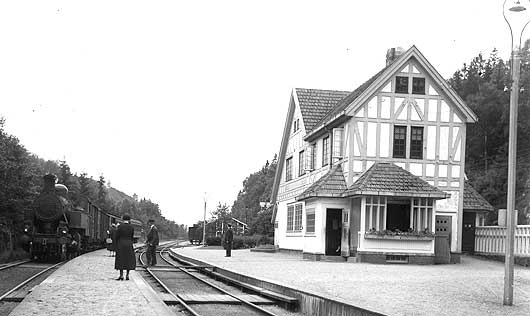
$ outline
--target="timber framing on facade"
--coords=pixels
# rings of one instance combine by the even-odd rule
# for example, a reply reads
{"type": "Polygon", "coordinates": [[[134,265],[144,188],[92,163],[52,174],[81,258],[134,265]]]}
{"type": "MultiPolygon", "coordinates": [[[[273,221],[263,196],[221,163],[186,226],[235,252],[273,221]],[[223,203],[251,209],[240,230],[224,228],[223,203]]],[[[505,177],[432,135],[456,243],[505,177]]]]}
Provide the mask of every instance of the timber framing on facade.
{"type": "MultiPolygon", "coordinates": [[[[426,263],[450,260],[451,253],[456,254],[462,252],[462,228],[464,210],[464,169],[466,123],[475,123],[477,118],[415,46],[405,51],[389,50],[385,67],[352,92],[314,89],[292,89],[271,197],[275,230],[275,242],[280,248],[299,251],[312,258],[327,255],[353,256],[362,261],[406,260],[410,262],[426,263]],[[444,245],[445,249],[435,249],[435,244],[444,245]]],[[[474,212],[477,219],[484,216],[484,211],[474,212]]]]}

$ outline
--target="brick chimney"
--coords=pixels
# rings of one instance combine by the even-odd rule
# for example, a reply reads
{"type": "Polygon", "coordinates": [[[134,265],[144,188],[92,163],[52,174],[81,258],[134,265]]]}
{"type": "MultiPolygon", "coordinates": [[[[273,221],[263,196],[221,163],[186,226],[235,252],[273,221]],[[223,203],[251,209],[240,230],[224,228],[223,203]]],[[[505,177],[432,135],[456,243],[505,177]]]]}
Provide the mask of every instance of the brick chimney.
{"type": "Polygon", "coordinates": [[[386,57],[386,64],[387,66],[392,63],[397,59],[404,53],[404,49],[401,47],[394,47],[396,48],[391,48],[387,50],[386,57]]]}

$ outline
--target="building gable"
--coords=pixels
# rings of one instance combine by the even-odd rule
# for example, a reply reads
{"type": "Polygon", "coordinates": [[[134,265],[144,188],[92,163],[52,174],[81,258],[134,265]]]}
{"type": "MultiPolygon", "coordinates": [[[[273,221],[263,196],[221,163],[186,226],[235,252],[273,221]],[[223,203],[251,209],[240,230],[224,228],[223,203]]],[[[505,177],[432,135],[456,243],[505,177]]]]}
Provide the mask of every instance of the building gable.
{"type": "MultiPolygon", "coordinates": [[[[396,92],[396,77],[415,78],[425,78],[424,94],[417,94],[418,98],[404,96],[401,98],[396,97],[394,108],[394,112],[389,111],[390,103],[386,103],[384,107],[380,108],[381,114],[386,116],[390,116],[397,119],[404,119],[411,116],[418,121],[423,119],[423,113],[426,113],[430,108],[432,114],[434,107],[439,105],[431,104],[426,105],[421,101],[425,99],[418,96],[440,96],[443,101],[437,109],[443,123],[448,121],[472,123],[476,122],[477,118],[473,112],[447,83],[414,45],[409,50],[404,53],[393,63],[388,66],[381,72],[379,77],[354,100],[347,105],[338,105],[344,107],[344,114],[352,116],[365,115],[375,116],[377,109],[375,105],[374,95],[379,92],[390,93],[396,92]],[[412,107],[415,111],[411,112],[412,107]]],[[[412,93],[413,83],[410,80],[408,90],[412,93]]],[[[432,116],[430,120],[434,119],[432,116]]]]}

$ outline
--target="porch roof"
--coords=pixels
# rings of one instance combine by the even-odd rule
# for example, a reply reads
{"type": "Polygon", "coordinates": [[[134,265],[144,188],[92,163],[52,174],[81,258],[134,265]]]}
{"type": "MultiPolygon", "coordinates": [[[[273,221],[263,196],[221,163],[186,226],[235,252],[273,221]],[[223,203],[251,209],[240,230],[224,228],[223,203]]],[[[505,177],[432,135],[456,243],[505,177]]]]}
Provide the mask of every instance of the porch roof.
{"type": "Polygon", "coordinates": [[[437,199],[444,199],[450,197],[450,195],[442,191],[416,176],[392,163],[386,162],[376,162],[372,167],[362,174],[360,178],[347,189],[343,194],[344,197],[363,195],[397,196],[404,197],[421,197],[437,199]]]}
{"type": "Polygon", "coordinates": [[[477,192],[471,185],[468,181],[465,180],[464,187],[463,210],[472,210],[493,211],[494,207],[477,192]]]}
{"type": "Polygon", "coordinates": [[[313,197],[342,197],[343,192],[346,190],[347,186],[344,176],[342,168],[340,164],[338,164],[331,169],[324,175],[310,186],[303,192],[295,198],[298,201],[313,197]]]}

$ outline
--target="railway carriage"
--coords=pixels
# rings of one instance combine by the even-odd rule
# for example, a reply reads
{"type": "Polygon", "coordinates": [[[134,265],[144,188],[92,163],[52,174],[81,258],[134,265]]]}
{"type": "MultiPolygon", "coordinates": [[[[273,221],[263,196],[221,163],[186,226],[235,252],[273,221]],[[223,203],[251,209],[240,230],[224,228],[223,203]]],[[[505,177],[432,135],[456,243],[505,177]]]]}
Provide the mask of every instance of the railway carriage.
{"type": "MultiPolygon", "coordinates": [[[[44,177],[44,189],[34,202],[32,221],[27,223],[24,230],[27,243],[26,247],[30,253],[31,259],[48,260],[64,260],[70,256],[74,256],[81,252],[90,251],[104,247],[111,225],[121,223],[122,219],[118,216],[105,211],[100,208],[88,199],[84,199],[80,206],[74,207],[67,197],[68,189],[63,184],[55,184],[56,176],[49,174],[44,177]]],[[[142,237],[143,229],[142,221],[132,219],[131,224],[134,228],[134,243],[142,237]]]]}

